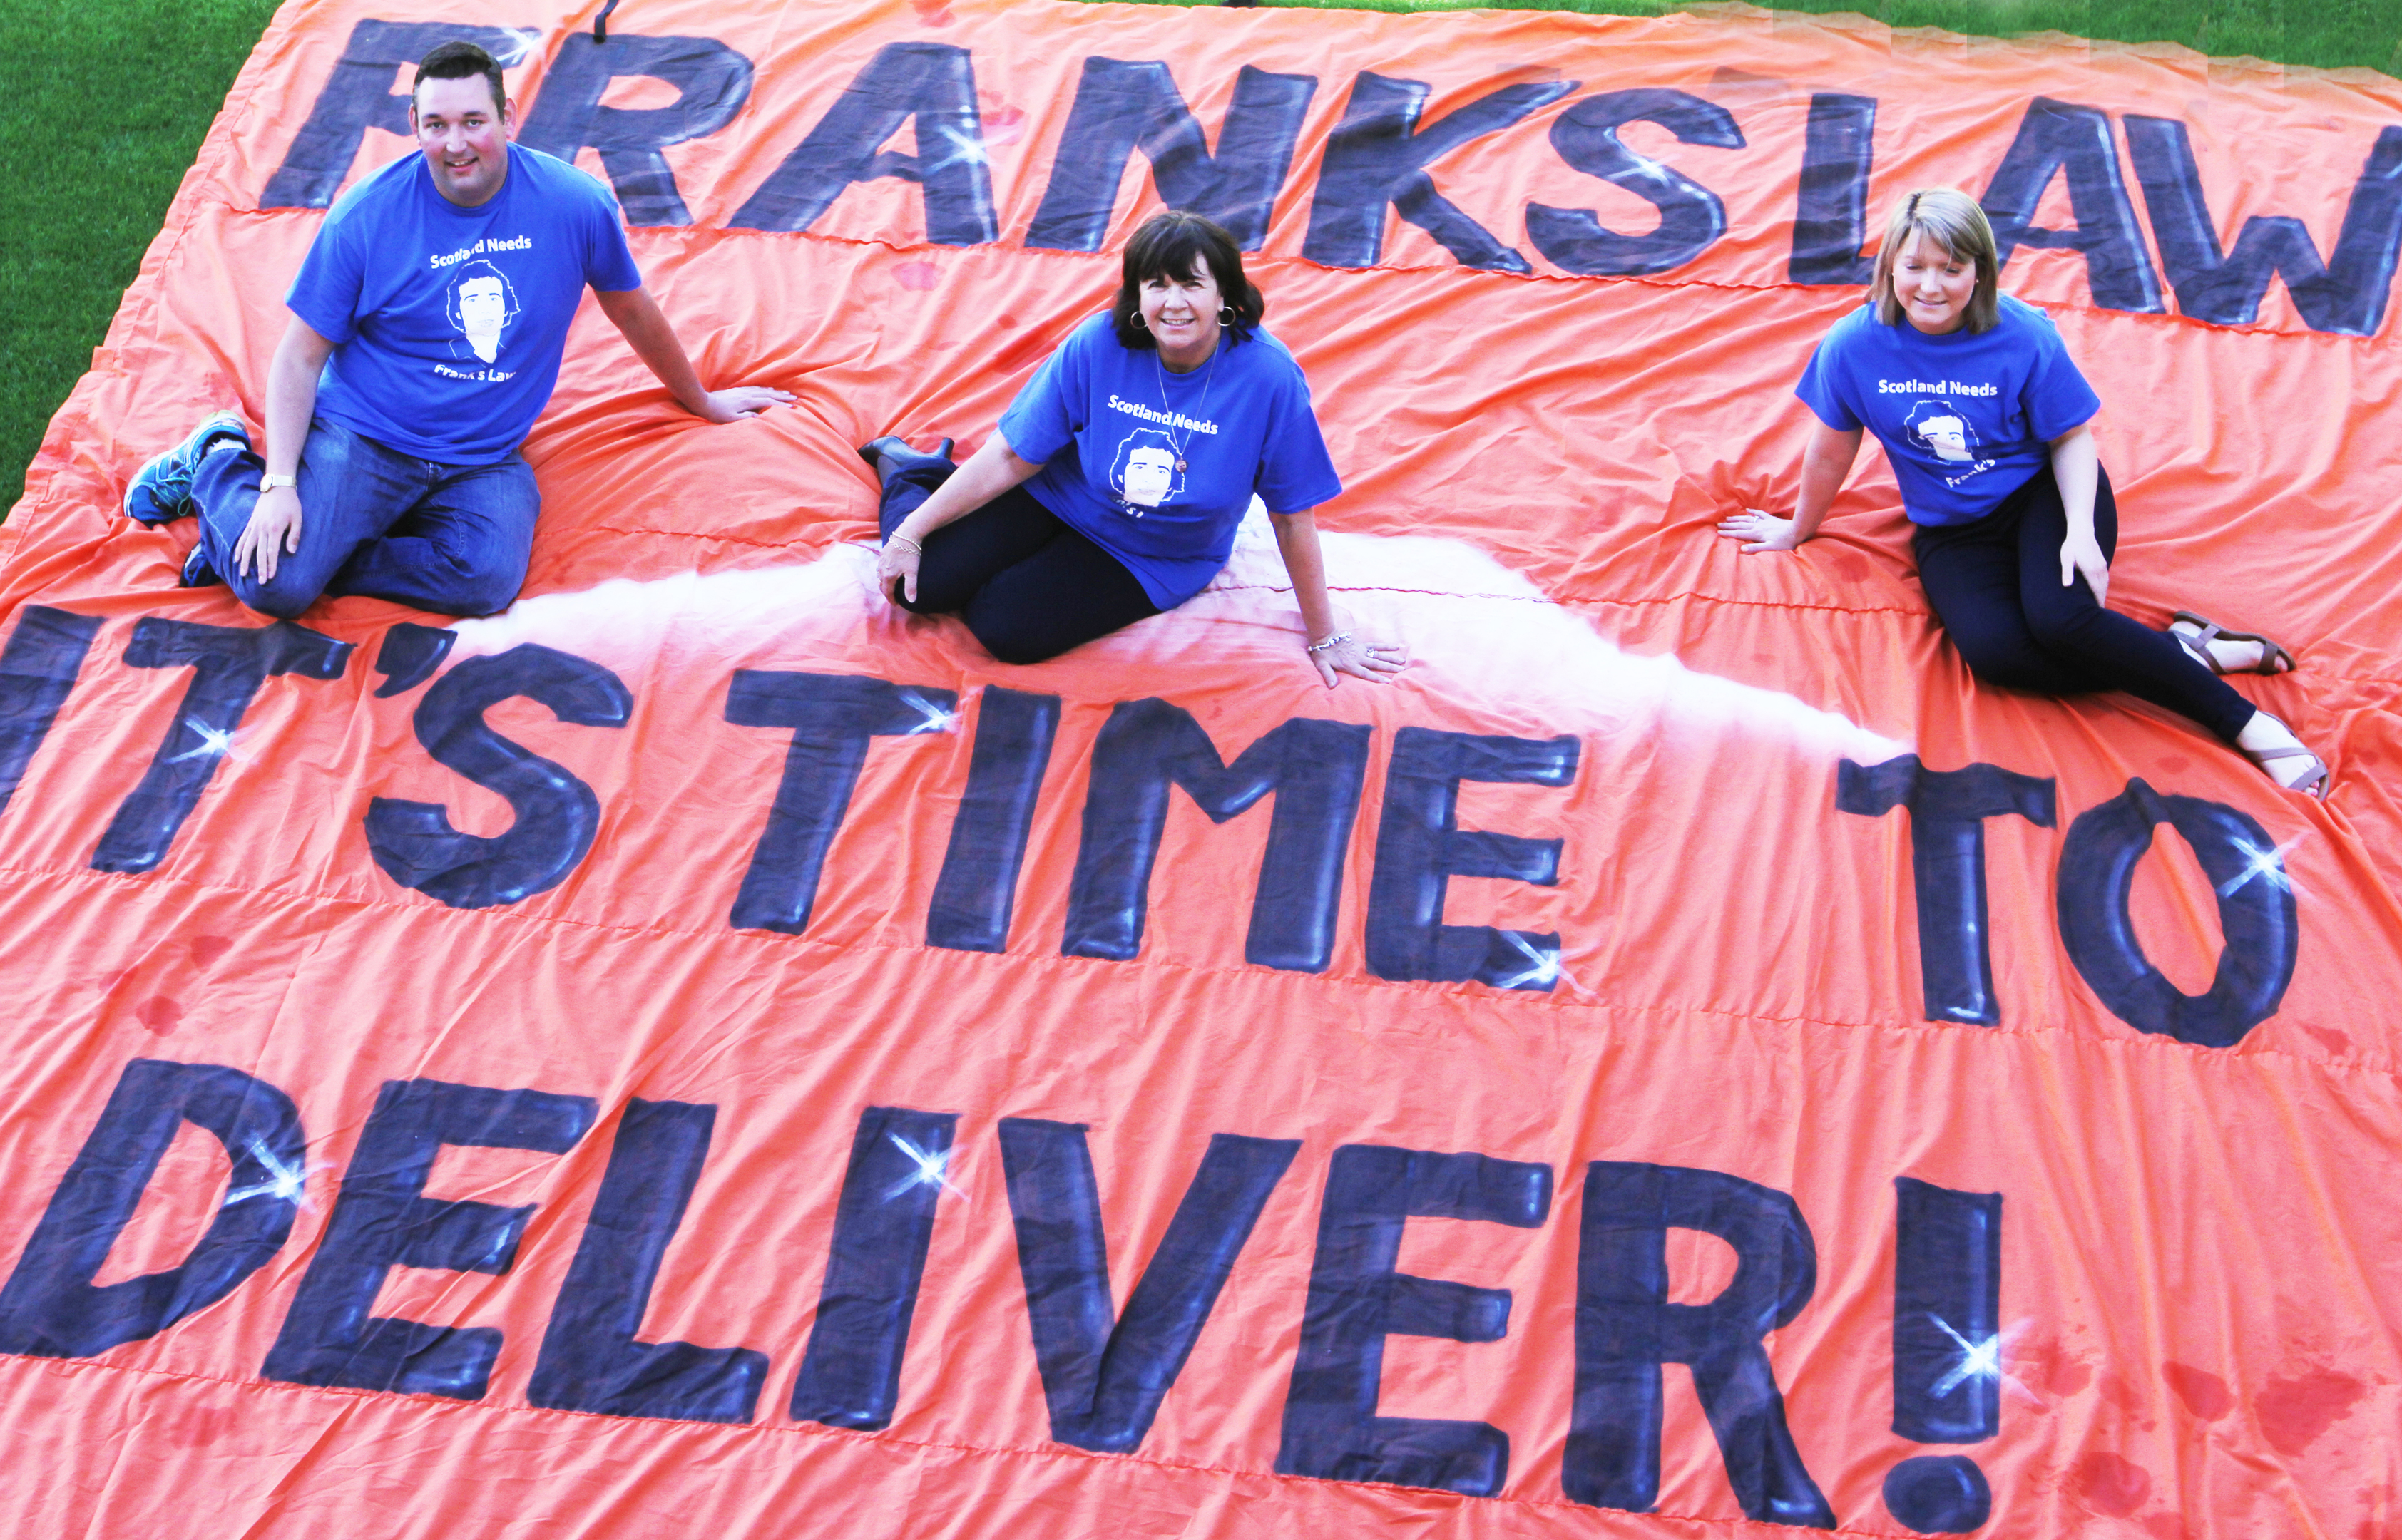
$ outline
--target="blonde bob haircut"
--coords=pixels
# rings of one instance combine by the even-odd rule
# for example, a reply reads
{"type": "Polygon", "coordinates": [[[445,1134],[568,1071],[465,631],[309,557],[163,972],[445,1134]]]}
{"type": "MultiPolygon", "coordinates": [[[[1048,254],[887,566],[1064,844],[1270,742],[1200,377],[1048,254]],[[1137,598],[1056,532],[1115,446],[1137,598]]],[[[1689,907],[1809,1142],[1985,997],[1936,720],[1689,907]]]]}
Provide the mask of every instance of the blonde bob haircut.
{"type": "Polygon", "coordinates": [[[1995,240],[1983,210],[1965,193],[1945,186],[1913,190],[1898,204],[1890,216],[1874,267],[1870,296],[1877,321],[1889,326],[1902,323],[1905,313],[1895,293],[1891,271],[1912,233],[1920,234],[1956,259],[1972,262],[1976,270],[1975,288],[1965,309],[1965,329],[1974,335],[1993,328],[1998,321],[1998,258],[1995,240]]]}

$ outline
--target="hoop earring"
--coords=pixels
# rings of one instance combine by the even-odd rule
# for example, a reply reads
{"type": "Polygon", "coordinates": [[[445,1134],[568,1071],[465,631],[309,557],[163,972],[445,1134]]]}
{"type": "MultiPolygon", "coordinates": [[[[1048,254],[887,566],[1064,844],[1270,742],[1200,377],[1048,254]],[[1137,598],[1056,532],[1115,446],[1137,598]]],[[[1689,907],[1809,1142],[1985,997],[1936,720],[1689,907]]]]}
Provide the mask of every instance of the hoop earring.
{"type": "Polygon", "coordinates": [[[1237,317],[1236,310],[1229,305],[1222,305],[1217,319],[1222,327],[1230,327],[1236,323],[1237,317]]]}
{"type": "Polygon", "coordinates": [[[1148,331],[1147,322],[1140,311],[1137,309],[1129,318],[1129,324],[1135,329],[1140,331],[1148,331]]]}

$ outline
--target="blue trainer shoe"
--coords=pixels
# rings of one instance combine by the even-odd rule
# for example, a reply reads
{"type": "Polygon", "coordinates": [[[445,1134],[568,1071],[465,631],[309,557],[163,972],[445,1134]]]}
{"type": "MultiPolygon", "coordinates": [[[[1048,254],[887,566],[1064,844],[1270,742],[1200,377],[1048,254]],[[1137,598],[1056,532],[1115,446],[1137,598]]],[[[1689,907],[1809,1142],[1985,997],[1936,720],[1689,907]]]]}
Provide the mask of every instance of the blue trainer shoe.
{"type": "Polygon", "coordinates": [[[191,486],[201,461],[217,441],[230,436],[248,447],[247,432],[238,415],[228,409],[215,413],[200,424],[185,441],[148,461],[133,476],[125,494],[126,516],[141,524],[154,526],[178,519],[189,512],[191,486]]]}

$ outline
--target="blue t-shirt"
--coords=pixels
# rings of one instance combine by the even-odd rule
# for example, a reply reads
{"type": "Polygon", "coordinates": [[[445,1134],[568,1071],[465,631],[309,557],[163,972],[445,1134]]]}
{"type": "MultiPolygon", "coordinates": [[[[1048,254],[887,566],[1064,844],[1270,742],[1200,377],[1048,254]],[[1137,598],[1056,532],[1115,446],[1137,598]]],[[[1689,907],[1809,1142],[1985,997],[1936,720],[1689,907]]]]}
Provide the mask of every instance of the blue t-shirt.
{"type": "Polygon", "coordinates": [[[344,196],[326,217],[286,297],[293,313],[336,346],[320,378],[315,412],[399,451],[449,464],[491,464],[515,452],[554,390],[568,330],[587,284],[605,292],[642,286],[616,203],[597,180],[555,158],[513,144],[501,191],[477,208],[460,208],[436,190],[421,155],[413,154],[371,174],[344,196]]]}
{"type": "Polygon", "coordinates": [[[1180,604],[1206,586],[1227,561],[1239,523],[1254,492],[1274,514],[1300,513],[1335,497],[1343,489],[1317,423],[1305,378],[1289,351],[1261,328],[1241,343],[1223,334],[1213,360],[1185,374],[1167,371],[1154,351],[1125,348],[1104,312],[1082,324],[1036,373],[1000,420],[999,430],[1015,454],[1043,467],[1025,485],[1036,501],[1122,561],[1163,611],[1180,604]]]}
{"type": "Polygon", "coordinates": [[[2043,311],[2003,295],[1996,325],[1982,333],[1923,334],[1906,321],[1883,325],[1868,305],[1841,320],[1820,343],[1794,392],[1829,427],[1845,433],[1864,427],[1882,443],[1898,479],[1909,519],[1922,525],[1960,525],[1986,515],[2050,462],[2049,442],[2092,418],[2101,405],[2043,311]]]}

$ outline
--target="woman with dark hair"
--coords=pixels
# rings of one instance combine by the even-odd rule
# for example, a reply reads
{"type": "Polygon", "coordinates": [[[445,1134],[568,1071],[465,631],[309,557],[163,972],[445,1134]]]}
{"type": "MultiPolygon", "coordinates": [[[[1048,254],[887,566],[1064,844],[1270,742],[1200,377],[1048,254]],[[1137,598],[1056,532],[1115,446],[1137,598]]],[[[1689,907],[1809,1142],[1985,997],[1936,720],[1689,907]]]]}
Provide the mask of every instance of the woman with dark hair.
{"type": "Polygon", "coordinates": [[[1329,601],[1312,508],[1341,490],[1314,415],[1306,381],[1290,352],[1260,325],[1265,301],[1243,275],[1240,251],[1225,230],[1199,215],[1169,212],[1147,221],[1128,242],[1114,306],[1083,323],[1038,370],[977,453],[955,468],[946,440],[934,455],[917,454],[899,437],[879,438],[859,451],[883,477],[877,586],[913,613],[959,613],[985,648],[1003,663],[1033,663],[1181,604],[1223,569],[1252,495],[1263,500],[1303,615],[1306,656],[1330,689],[1340,673],[1377,681],[1403,667],[1400,649],[1366,643],[1344,629],[1329,601]]]}
{"type": "Polygon", "coordinates": [[[2043,312],[1997,292],[1997,246],[1981,206],[1955,189],[1912,192],[1894,212],[1875,264],[1868,303],[1838,323],[1817,348],[1795,392],[1815,414],[1793,518],[1751,510],[1724,518],[1718,529],[1747,553],[1789,550],[1812,537],[1855,461],[1865,428],[1881,441],[1899,484],[1924,590],[1973,674],[1993,684],[2055,694],[2117,688],[2195,720],[2228,740],[2287,790],[2324,796],[2328,770],[2279,719],[2257,709],[2216,676],[2231,672],[2279,673],[2295,667],[2293,654],[2274,641],[2179,611],[2165,632],[2104,608],[2117,533],[2115,501],[2090,429],[2100,403],[2043,312]]]}

